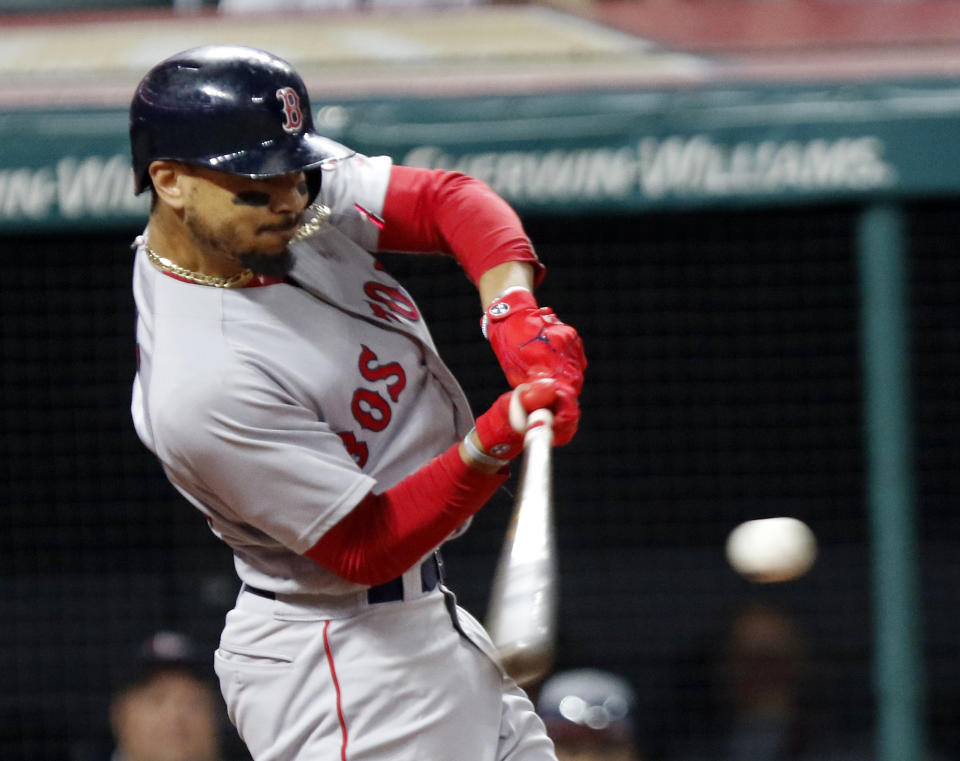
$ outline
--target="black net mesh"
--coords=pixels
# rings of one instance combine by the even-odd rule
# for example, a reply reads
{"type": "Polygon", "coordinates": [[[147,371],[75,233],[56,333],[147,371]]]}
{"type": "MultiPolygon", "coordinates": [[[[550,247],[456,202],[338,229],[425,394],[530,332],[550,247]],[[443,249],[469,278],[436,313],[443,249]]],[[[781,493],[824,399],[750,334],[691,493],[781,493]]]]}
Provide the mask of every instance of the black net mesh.
{"type": "Polygon", "coordinates": [[[933,735],[939,748],[954,751],[960,747],[960,661],[957,657],[957,644],[960,640],[960,618],[955,613],[960,594],[960,513],[956,510],[960,499],[960,364],[960,274],[955,245],[960,235],[960,216],[956,202],[942,201],[916,205],[910,208],[909,239],[911,243],[912,319],[918,520],[922,539],[922,581],[929,706],[933,735]]]}
{"type": "Polygon", "coordinates": [[[210,535],[200,515],[177,496],[134,433],[129,416],[129,392],[135,364],[129,242],[131,238],[101,237],[5,238],[4,251],[10,265],[2,283],[0,330],[3,350],[0,455],[5,474],[0,559],[4,593],[0,599],[0,648],[7,688],[0,697],[0,757],[29,760],[73,758],[106,742],[106,698],[117,670],[138,642],[157,629],[174,627],[194,635],[212,647],[231,595],[235,594],[230,553],[210,535]]]}
{"type": "MultiPolygon", "coordinates": [[[[582,332],[589,359],[582,429],[576,441],[557,453],[556,496],[562,589],[558,667],[595,666],[625,673],[638,691],[643,742],[650,758],[694,758],[729,725],[733,674],[781,673],[783,655],[748,653],[731,672],[728,644],[733,617],[760,605],[789,657],[806,726],[797,747],[829,737],[858,747],[873,721],[869,526],[866,508],[855,232],[859,209],[842,206],[631,216],[528,219],[527,227],[550,271],[539,298],[582,332]],[[738,578],[723,558],[725,537],[741,520],[787,514],[807,521],[820,539],[820,559],[809,575],[791,584],[759,586],[738,578]]],[[[0,652],[8,685],[0,699],[0,758],[76,759],[106,737],[105,703],[118,653],[162,626],[186,630],[212,649],[236,588],[229,552],[209,534],[200,515],[176,495],[133,432],[127,406],[134,362],[129,233],[115,236],[5,238],[0,323],[2,350],[0,461],[4,470],[0,652]]],[[[934,738],[954,748],[959,676],[956,658],[960,531],[953,509],[957,501],[960,273],[952,249],[957,236],[957,203],[943,202],[909,208],[919,507],[923,546],[925,648],[934,738]]],[[[479,303],[469,283],[450,260],[389,256],[383,261],[416,295],[440,347],[479,412],[505,388],[500,371],[479,335],[479,303]]],[[[505,490],[446,551],[451,581],[465,606],[482,616],[511,501],[505,490]]]]}

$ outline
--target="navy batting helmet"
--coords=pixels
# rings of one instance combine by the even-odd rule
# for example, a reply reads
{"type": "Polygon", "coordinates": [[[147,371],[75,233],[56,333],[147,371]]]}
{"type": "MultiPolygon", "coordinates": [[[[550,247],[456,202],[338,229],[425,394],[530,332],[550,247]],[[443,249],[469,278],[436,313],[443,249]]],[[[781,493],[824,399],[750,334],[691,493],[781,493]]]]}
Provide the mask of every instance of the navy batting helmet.
{"type": "Polygon", "coordinates": [[[130,107],[130,131],[135,191],[137,195],[151,185],[147,169],[152,161],[163,159],[175,160],[254,178],[263,178],[316,168],[327,159],[349,155],[347,148],[314,132],[308,95],[303,81],[289,63],[265,51],[241,46],[211,45],[180,52],[156,65],[140,82],[130,107]]]}

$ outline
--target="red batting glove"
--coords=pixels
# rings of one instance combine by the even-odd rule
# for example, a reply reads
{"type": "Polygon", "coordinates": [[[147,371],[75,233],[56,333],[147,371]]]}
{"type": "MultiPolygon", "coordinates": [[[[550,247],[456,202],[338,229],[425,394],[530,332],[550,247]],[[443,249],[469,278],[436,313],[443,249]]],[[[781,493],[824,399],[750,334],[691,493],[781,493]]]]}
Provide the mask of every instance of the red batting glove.
{"type": "Polygon", "coordinates": [[[484,336],[488,338],[509,383],[514,387],[538,377],[550,377],[567,384],[576,396],[581,392],[586,361],[580,337],[575,329],[559,320],[550,308],[539,308],[531,292],[522,288],[509,292],[493,301],[487,308],[482,321],[484,336]]]}
{"type": "Polygon", "coordinates": [[[525,413],[542,408],[549,408],[557,398],[560,384],[551,378],[542,378],[501,395],[494,403],[489,410],[477,418],[475,424],[477,437],[486,453],[501,460],[512,460],[523,450],[523,427],[516,428],[511,424],[510,415],[511,398],[516,394],[525,413]]]}
{"type": "Polygon", "coordinates": [[[557,382],[556,397],[550,407],[554,415],[553,427],[554,435],[554,446],[561,446],[569,442],[576,433],[580,417],[580,411],[577,394],[569,384],[562,382],[557,382]]]}

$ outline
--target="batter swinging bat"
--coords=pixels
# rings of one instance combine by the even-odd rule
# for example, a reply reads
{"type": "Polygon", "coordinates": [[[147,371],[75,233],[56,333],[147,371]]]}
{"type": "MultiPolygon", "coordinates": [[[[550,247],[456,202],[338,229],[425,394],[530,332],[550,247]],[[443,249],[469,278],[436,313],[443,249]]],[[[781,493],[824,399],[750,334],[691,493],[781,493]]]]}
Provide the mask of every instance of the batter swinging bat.
{"type": "Polygon", "coordinates": [[[552,413],[544,408],[532,412],[526,420],[523,460],[512,517],[494,576],[486,627],[501,656],[505,668],[520,686],[534,682],[548,671],[553,661],[556,633],[557,575],[552,485],[552,413]]]}

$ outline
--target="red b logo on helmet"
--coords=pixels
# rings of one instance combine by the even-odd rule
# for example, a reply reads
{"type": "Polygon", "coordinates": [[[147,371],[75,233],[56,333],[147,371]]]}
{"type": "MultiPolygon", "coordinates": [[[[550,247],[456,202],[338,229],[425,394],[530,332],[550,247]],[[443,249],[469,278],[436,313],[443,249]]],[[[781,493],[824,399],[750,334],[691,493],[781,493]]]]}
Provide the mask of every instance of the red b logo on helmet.
{"type": "Polygon", "coordinates": [[[280,100],[283,108],[284,119],[282,127],[287,133],[294,134],[300,132],[303,127],[304,122],[303,115],[300,104],[300,99],[298,94],[294,88],[288,86],[276,90],[276,98],[280,100]]]}

